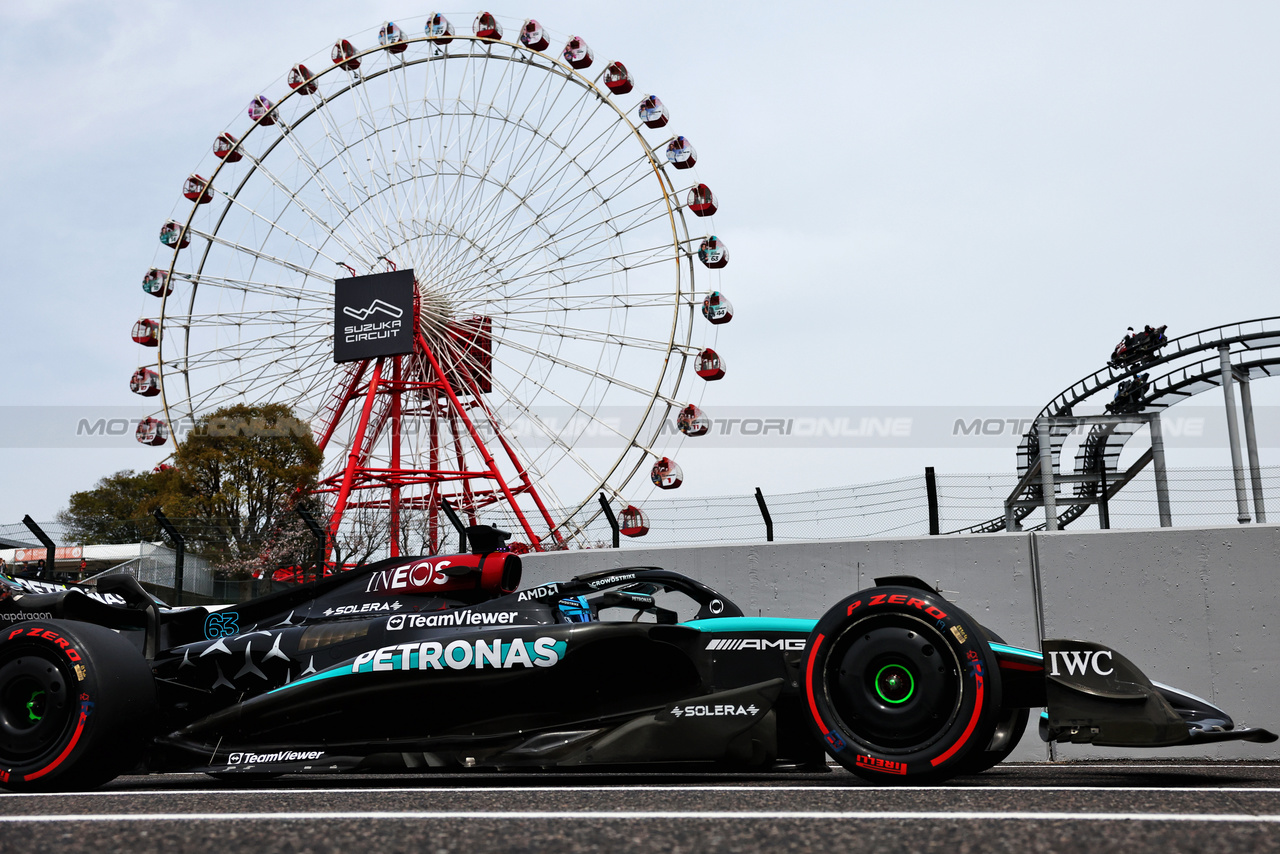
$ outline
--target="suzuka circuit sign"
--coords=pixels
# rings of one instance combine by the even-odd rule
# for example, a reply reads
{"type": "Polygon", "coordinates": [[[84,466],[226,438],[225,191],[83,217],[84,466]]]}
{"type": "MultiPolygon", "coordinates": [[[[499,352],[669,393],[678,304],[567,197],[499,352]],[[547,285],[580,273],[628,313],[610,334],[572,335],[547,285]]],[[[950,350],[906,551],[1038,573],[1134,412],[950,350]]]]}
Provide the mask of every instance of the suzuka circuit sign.
{"type": "Polygon", "coordinates": [[[334,337],[334,361],[338,363],[370,358],[413,353],[413,319],[414,273],[409,269],[384,273],[335,280],[334,337]]]}

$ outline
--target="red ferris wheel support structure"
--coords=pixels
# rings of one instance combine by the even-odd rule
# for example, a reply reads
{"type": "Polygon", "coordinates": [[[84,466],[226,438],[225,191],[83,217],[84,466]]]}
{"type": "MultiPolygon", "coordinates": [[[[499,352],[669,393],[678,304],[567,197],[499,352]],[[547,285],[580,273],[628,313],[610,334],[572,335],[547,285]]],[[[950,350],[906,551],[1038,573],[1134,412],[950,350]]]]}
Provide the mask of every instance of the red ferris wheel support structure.
{"type": "Polygon", "coordinates": [[[562,546],[565,541],[511,442],[504,437],[483,395],[491,390],[486,356],[490,346],[491,319],[483,316],[449,324],[430,342],[419,324],[421,300],[414,287],[414,353],[351,361],[318,424],[317,445],[326,452],[338,427],[355,406],[361,407],[343,468],[320,481],[311,492],[335,496],[326,539],[331,549],[347,511],[355,507],[388,510],[391,558],[401,556],[401,511],[418,509],[427,513],[427,545],[433,554],[441,547],[441,499],[447,499],[472,524],[478,524],[482,509],[500,503],[509,508],[533,551],[562,546]],[[425,454],[406,453],[406,418],[426,427],[428,447],[425,454]],[[484,426],[498,445],[515,476],[505,475],[481,432],[484,426]],[[386,439],[388,464],[374,465],[374,448],[386,439]],[[518,500],[525,495],[532,501],[536,514],[526,513],[518,500]],[[404,465],[404,460],[427,459],[425,469],[404,465]],[[401,493],[410,487],[426,487],[405,498],[401,493]]]}

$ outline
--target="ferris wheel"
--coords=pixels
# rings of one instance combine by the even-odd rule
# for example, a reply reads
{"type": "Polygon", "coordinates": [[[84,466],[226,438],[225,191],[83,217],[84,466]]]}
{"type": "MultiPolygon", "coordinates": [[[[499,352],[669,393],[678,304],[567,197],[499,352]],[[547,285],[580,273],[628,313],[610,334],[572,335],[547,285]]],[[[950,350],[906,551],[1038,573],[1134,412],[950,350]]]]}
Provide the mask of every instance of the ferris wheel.
{"type": "Polygon", "coordinates": [[[132,336],[154,359],[134,372],[130,389],[161,404],[138,428],[139,442],[162,445],[173,427],[234,403],[285,403],[310,422],[327,461],[318,489],[331,511],[331,534],[354,508],[386,513],[392,556],[399,554],[403,513],[425,513],[424,549],[439,547],[442,498],[470,521],[504,526],[531,549],[564,547],[594,517],[599,492],[621,508],[623,533],[643,534],[648,522],[627,496],[643,471],[657,488],[676,488],[684,481],[672,442],[706,433],[710,421],[695,403],[703,383],[724,376],[725,360],[702,340],[733,313],[719,288],[698,292],[694,274],[718,277],[729,251],[710,226],[719,201],[693,171],[698,155],[689,140],[667,129],[672,117],[659,97],[640,92],[624,63],[598,58],[582,37],[556,37],[535,20],[505,21],[482,11],[467,32],[440,13],[337,41],[327,54],[293,66],[276,90],[253,97],[238,123],[214,138],[209,158],[183,184],[184,199],[160,232],[161,254],[142,282],[147,307],[132,336]],[[333,361],[335,281],[395,270],[413,272],[413,353],[340,363],[333,361]]]}

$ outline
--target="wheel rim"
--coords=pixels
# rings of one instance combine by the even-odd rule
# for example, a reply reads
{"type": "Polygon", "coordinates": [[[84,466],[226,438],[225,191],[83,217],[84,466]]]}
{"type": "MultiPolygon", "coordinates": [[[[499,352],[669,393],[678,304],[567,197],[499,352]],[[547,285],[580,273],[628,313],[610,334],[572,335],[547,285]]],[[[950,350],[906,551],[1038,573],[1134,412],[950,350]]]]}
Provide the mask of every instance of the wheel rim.
{"type": "Polygon", "coordinates": [[[37,756],[59,745],[64,739],[72,720],[68,691],[68,680],[59,663],[40,654],[24,653],[0,665],[0,755],[7,761],[18,762],[37,756]]]}
{"type": "Polygon", "coordinates": [[[835,639],[826,669],[826,688],[832,709],[843,730],[865,746],[888,753],[914,751],[931,745],[945,735],[959,712],[964,695],[960,661],[935,626],[905,615],[887,615],[860,620],[835,639]]]}

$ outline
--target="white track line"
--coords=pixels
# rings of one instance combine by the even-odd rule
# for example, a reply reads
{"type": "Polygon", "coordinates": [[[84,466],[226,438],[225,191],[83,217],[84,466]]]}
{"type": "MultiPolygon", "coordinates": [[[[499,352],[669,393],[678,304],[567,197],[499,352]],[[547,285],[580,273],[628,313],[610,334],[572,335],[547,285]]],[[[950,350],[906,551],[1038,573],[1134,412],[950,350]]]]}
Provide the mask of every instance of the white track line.
{"type": "Polygon", "coordinates": [[[887,811],[850,812],[797,811],[610,812],[604,811],[477,812],[421,811],[393,812],[362,811],[356,812],[164,813],[120,815],[81,814],[1,816],[0,823],[29,823],[199,821],[212,822],[247,821],[304,821],[313,824],[318,821],[424,820],[525,820],[623,821],[664,820],[734,820],[876,821],[887,820],[931,821],[1040,821],[1095,822],[1103,821],[1241,823],[1280,824],[1280,815],[1153,813],[983,812],[933,812],[887,811]]]}
{"type": "Polygon", "coordinates": [[[1248,793],[1280,793],[1280,787],[1247,787],[1207,786],[1197,787],[1143,786],[1109,787],[1087,786],[929,786],[805,785],[641,785],[618,784],[605,786],[563,786],[491,787],[487,786],[447,787],[424,786],[418,787],[266,788],[164,789],[134,789],[57,793],[0,793],[0,803],[11,798],[102,797],[144,797],[208,795],[238,796],[324,794],[464,794],[477,795],[486,793],[627,792],[651,791],[666,792],[703,791],[707,792],[768,793],[780,791],[870,793],[881,794],[921,792],[988,792],[995,793],[1013,791],[1073,792],[1248,793]]]}

